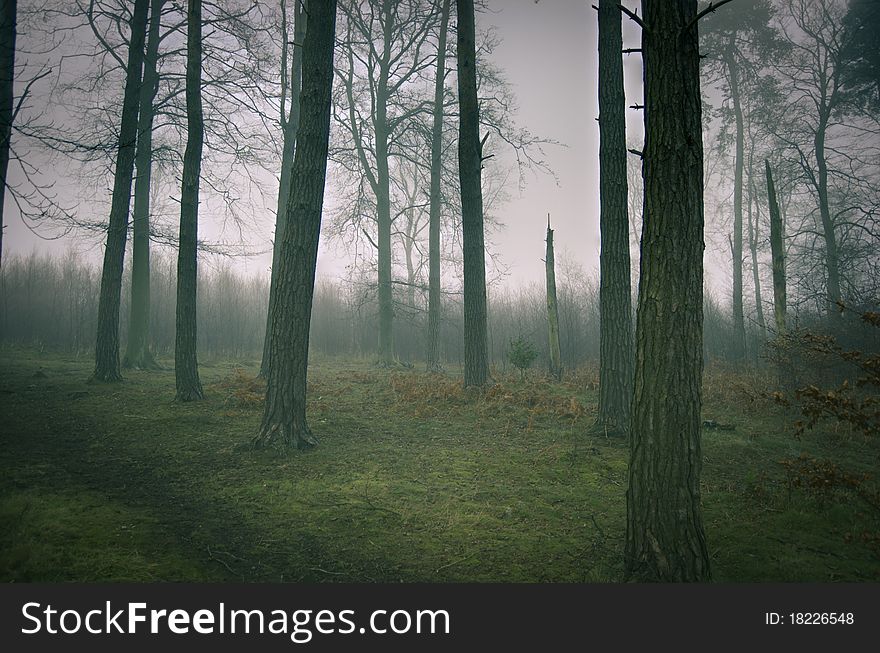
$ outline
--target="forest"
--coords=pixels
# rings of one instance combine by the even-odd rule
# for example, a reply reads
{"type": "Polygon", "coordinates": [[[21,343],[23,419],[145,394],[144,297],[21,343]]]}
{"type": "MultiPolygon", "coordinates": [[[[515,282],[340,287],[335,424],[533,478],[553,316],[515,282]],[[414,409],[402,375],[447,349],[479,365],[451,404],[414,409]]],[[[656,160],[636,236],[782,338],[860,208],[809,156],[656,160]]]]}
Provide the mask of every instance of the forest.
{"type": "Polygon", "coordinates": [[[872,582],[880,581],[880,53],[880,3],[870,0],[459,0],[3,0],[0,21],[0,465],[0,581],[12,582],[367,582],[371,583],[872,582]],[[527,102],[541,88],[558,92],[543,104],[527,102]],[[546,119],[564,109],[572,120],[546,119]]]}

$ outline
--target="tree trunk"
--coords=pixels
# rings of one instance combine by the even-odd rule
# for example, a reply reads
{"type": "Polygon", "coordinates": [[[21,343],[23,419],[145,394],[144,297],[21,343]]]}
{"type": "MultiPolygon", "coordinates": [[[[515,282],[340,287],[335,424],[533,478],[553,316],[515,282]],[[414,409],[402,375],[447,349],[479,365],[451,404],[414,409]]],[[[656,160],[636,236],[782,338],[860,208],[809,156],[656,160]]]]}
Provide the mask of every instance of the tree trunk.
{"type": "Polygon", "coordinates": [[[433,118],[431,141],[430,201],[429,214],[429,290],[427,367],[429,371],[440,369],[440,353],[439,348],[441,313],[441,300],[440,228],[441,214],[442,139],[444,112],[444,86],[446,71],[446,50],[450,5],[450,0],[443,0],[441,11],[437,56],[437,67],[435,79],[433,118]]]}
{"type": "Polygon", "coordinates": [[[736,126],[735,141],[734,196],[734,221],[732,241],[733,285],[732,307],[733,311],[734,339],[734,359],[741,360],[745,354],[745,337],[743,299],[743,180],[744,158],[744,124],[739,91],[738,69],[734,59],[736,47],[735,36],[731,35],[729,44],[724,60],[727,71],[736,126]]]}
{"type": "Polygon", "coordinates": [[[181,401],[190,401],[203,398],[203,393],[199,377],[197,359],[197,248],[199,185],[204,133],[201,93],[202,49],[202,25],[201,0],[189,0],[187,15],[187,55],[186,70],[187,144],[184,157],[181,203],[177,276],[177,294],[175,360],[176,398],[181,401]]]}
{"type": "Polygon", "coordinates": [[[696,16],[697,0],[644,0],[642,43],[644,62],[646,136],[644,151],[645,200],[636,337],[636,363],[631,430],[625,566],[627,579],[639,581],[703,581],[709,578],[709,559],[700,507],[702,334],[703,245],[703,163],[698,38],[696,25],[686,27],[696,16]]]}
{"type": "Polygon", "coordinates": [[[600,0],[598,9],[599,29],[599,59],[600,201],[600,378],[597,426],[603,430],[628,430],[632,397],[633,357],[631,278],[629,238],[624,86],[623,79],[621,15],[615,0],[600,0]]]}
{"type": "Polygon", "coordinates": [[[4,222],[4,211],[6,184],[10,151],[13,116],[14,92],[17,4],[16,0],[4,0],[2,14],[0,18],[0,73],[0,264],[2,264],[2,253],[4,222]]]}
{"type": "Polygon", "coordinates": [[[144,61],[143,80],[140,91],[138,125],[135,164],[137,172],[135,182],[133,216],[132,269],[131,299],[128,341],[123,364],[125,368],[151,369],[156,367],[149,345],[150,295],[150,195],[152,158],[153,102],[158,89],[157,61],[160,36],[161,16],[166,0],[151,0],[149,30],[144,61]]]}
{"type": "Polygon", "coordinates": [[[301,100],[301,120],[292,172],[292,180],[286,208],[287,224],[282,242],[276,283],[272,290],[269,369],[264,413],[260,429],[252,443],[257,448],[277,443],[285,447],[310,448],[317,443],[308,426],[306,418],[306,394],[310,321],[324,193],[329,137],[331,92],[333,79],[333,56],[337,0],[311,3],[309,10],[309,28],[305,37],[303,56],[303,80],[301,100]]]}
{"type": "Polygon", "coordinates": [[[119,353],[119,320],[122,279],[137,136],[139,102],[149,0],[136,0],[130,26],[130,38],[118,149],[102,273],[98,312],[96,346],[96,363],[93,379],[104,382],[121,381],[119,353]]]}
{"type": "Polygon", "coordinates": [[[559,321],[555,274],[555,264],[553,242],[553,232],[550,226],[550,217],[548,213],[548,222],[546,238],[546,253],[545,257],[547,305],[549,333],[549,343],[550,375],[558,381],[562,380],[563,369],[561,356],[559,332],[559,321]]]}
{"type": "Polygon", "coordinates": [[[765,160],[765,171],[767,186],[770,221],[770,235],[772,259],[772,266],[774,297],[774,313],[777,335],[782,337],[786,332],[786,284],[785,255],[783,241],[783,223],[777,199],[769,161],[765,160]]]}
{"type": "Polygon", "coordinates": [[[838,251],[834,224],[830,212],[828,193],[828,177],[827,162],[825,156],[825,138],[828,117],[827,111],[822,114],[815,136],[814,142],[818,173],[817,187],[821,219],[826,250],[825,257],[827,280],[827,299],[828,323],[833,329],[838,326],[840,319],[840,312],[838,304],[842,301],[840,286],[838,251]]]}
{"type": "Polygon", "coordinates": [[[389,128],[387,114],[388,90],[391,44],[393,36],[392,12],[390,2],[385,2],[382,10],[386,15],[383,23],[384,31],[383,35],[384,43],[383,54],[379,62],[379,78],[376,93],[376,109],[374,119],[376,170],[377,235],[378,257],[378,307],[379,313],[378,364],[386,367],[394,365],[393,325],[394,315],[392,284],[391,217],[389,158],[389,128]]]}
{"type": "Polygon", "coordinates": [[[758,215],[756,212],[753,219],[753,204],[754,196],[752,182],[752,165],[750,159],[749,170],[749,178],[748,209],[747,213],[748,219],[748,233],[752,267],[755,298],[757,324],[760,330],[760,337],[764,338],[766,334],[766,326],[763,309],[762,295],[758,262],[758,252],[759,228],[758,215]]]}
{"type": "Polygon", "coordinates": [[[479,106],[476,78],[474,0],[457,0],[458,35],[457,42],[458,80],[460,114],[458,147],[463,229],[464,313],[464,387],[486,385],[489,381],[487,338],[487,311],[483,214],[481,184],[482,148],[479,136],[479,106]]]}
{"type": "MultiPolygon", "coordinates": [[[[270,297],[272,296],[271,289],[276,280],[280,251],[286,225],[286,204],[289,194],[293,161],[300,118],[300,102],[302,71],[302,45],[306,30],[306,15],[302,1],[298,0],[295,3],[293,49],[288,87],[290,95],[290,108],[287,116],[282,116],[282,157],[277,205],[272,267],[270,278],[270,297]]],[[[268,373],[269,338],[270,324],[267,313],[262,359],[259,376],[264,379],[268,373]]],[[[282,65],[287,66],[286,56],[282,56],[282,65]]],[[[287,40],[286,30],[282,37],[287,40]]],[[[287,52],[287,44],[282,51],[287,52]]]]}
{"type": "MultiPolygon", "coordinates": [[[[416,271],[414,259],[414,253],[416,238],[416,230],[414,210],[411,205],[405,212],[407,223],[403,237],[404,254],[407,273],[407,279],[406,294],[407,308],[411,311],[417,310],[415,305],[416,271]]],[[[414,196],[407,199],[412,203],[415,199],[414,196]]],[[[414,190],[418,187],[414,184],[414,190]]]]}

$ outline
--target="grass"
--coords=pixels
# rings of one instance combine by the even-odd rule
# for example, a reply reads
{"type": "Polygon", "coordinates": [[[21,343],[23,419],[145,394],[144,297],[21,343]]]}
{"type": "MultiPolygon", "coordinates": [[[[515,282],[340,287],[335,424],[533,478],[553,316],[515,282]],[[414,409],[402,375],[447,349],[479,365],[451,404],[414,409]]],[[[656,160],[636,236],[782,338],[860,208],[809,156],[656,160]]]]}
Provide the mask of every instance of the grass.
{"type": "MultiPolygon", "coordinates": [[[[90,359],[9,347],[0,351],[0,435],[0,581],[135,581],[600,582],[621,580],[628,448],[623,440],[587,434],[597,402],[595,373],[585,369],[556,384],[536,375],[503,377],[486,395],[464,392],[456,376],[376,369],[364,362],[316,361],[310,373],[309,420],[321,446],[307,453],[249,450],[246,446],[261,417],[262,392],[255,363],[215,362],[201,365],[206,401],[189,404],[175,403],[173,371],[129,372],[121,385],[89,384],[90,359]]],[[[859,476],[878,469],[879,444],[830,425],[793,439],[793,413],[772,403],[757,390],[765,381],[730,372],[711,372],[706,376],[704,417],[736,428],[704,430],[703,510],[716,581],[880,581],[880,512],[869,504],[877,482],[865,480],[858,491],[850,487],[813,488],[801,484],[780,461],[806,454],[859,476]]]]}

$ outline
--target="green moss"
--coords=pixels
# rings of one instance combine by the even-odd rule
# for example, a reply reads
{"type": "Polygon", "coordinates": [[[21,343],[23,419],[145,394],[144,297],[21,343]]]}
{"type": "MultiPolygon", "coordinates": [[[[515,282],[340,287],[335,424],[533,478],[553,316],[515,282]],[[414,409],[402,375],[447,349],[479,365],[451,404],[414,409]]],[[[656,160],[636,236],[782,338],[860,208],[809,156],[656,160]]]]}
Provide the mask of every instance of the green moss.
{"type": "MultiPolygon", "coordinates": [[[[623,440],[588,434],[597,403],[593,375],[584,373],[560,385],[537,378],[502,377],[486,395],[464,393],[456,377],[375,370],[365,363],[319,360],[310,373],[309,419],[321,445],[308,453],[250,450],[245,447],[260,422],[260,384],[252,378],[257,368],[219,360],[201,370],[207,400],[188,404],[175,403],[173,371],[128,372],[122,385],[87,384],[91,360],[23,350],[0,351],[2,419],[0,499],[0,574],[5,581],[69,580],[421,581],[600,582],[621,580],[628,448],[623,440]]],[[[781,460],[807,452],[858,473],[877,469],[879,445],[828,430],[811,432],[800,442],[791,438],[793,416],[770,404],[757,406],[732,393],[709,393],[705,415],[736,430],[704,432],[703,512],[717,581],[880,580],[878,552],[861,534],[880,532],[878,514],[845,490],[822,500],[790,487],[781,460]]]]}

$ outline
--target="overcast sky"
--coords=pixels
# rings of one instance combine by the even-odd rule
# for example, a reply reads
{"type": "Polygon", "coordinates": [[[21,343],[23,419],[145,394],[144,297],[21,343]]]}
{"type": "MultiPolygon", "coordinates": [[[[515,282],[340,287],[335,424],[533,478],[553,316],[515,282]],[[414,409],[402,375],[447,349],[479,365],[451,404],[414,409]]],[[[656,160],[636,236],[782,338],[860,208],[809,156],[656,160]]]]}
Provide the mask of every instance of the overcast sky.
{"type": "MultiPolygon", "coordinates": [[[[508,285],[542,282],[546,215],[551,213],[559,259],[566,256],[581,263],[589,276],[597,275],[599,247],[598,194],[597,51],[596,13],[586,0],[489,0],[489,11],[476,16],[480,28],[494,27],[502,42],[492,57],[503,68],[519,102],[516,123],[529,129],[534,135],[557,141],[562,145],[545,147],[546,160],[557,176],[526,174],[527,185],[521,194],[512,183],[509,203],[496,212],[506,227],[493,235],[495,248],[510,271],[508,285]]],[[[66,241],[50,243],[39,240],[23,227],[14,207],[8,205],[4,243],[7,253],[28,252],[34,249],[58,251],[68,246],[66,241]]],[[[628,104],[641,101],[641,63],[638,55],[627,55],[625,68],[628,104]]],[[[318,273],[337,275],[344,269],[345,262],[322,244],[318,273]]],[[[247,273],[268,272],[270,255],[238,261],[237,266],[247,273]]],[[[642,143],[641,112],[628,110],[628,137],[631,142],[642,143]]],[[[638,47],[640,35],[630,21],[624,21],[624,46],[638,47]]],[[[263,221],[268,238],[274,216],[268,211],[263,221]]],[[[99,263],[102,246],[91,246],[90,256],[99,263]]],[[[213,228],[204,223],[200,235],[210,238],[213,228]]]]}

